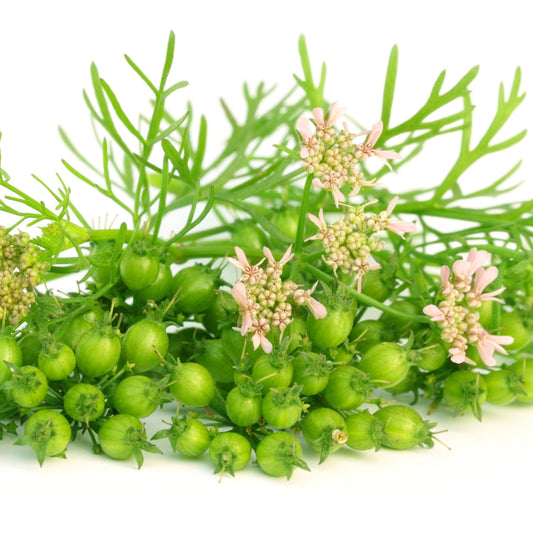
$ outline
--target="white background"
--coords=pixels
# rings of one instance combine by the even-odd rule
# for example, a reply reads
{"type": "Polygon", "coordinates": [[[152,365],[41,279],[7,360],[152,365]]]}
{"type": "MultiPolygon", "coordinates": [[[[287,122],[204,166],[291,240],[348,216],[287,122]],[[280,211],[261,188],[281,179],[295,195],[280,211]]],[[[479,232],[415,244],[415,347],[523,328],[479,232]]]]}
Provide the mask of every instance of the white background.
{"type": "MultiPolygon", "coordinates": [[[[480,126],[486,125],[495,109],[498,84],[503,80],[508,88],[517,65],[523,68],[523,89],[533,91],[532,34],[527,1],[454,1],[281,1],[257,2],[105,1],[78,2],[50,0],[0,3],[0,119],[2,166],[20,184],[33,173],[52,183],[55,172],[68,177],[59,160],[72,159],[56,133],[60,123],[86,152],[94,149],[81,90],[90,88],[89,62],[97,63],[101,75],[124,98],[127,111],[146,109],[148,95],[122,58],[125,52],[154,77],[159,75],[169,30],[176,32],[176,60],[173,81],[187,79],[191,85],[176,99],[176,116],[188,99],[209,118],[211,143],[221,143],[226,128],[216,129],[220,113],[217,100],[222,95],[238,112],[242,82],[278,84],[281,91],[291,86],[293,72],[299,73],[297,38],[304,32],[316,70],[326,60],[329,74],[326,96],[348,107],[350,114],[369,126],[379,118],[383,78],[390,48],[397,43],[400,53],[396,118],[401,119],[421,105],[440,70],[447,68],[449,85],[477,63],[482,67],[472,89],[480,126]]],[[[297,527],[303,530],[443,531],[448,529],[499,531],[521,525],[527,532],[533,465],[533,407],[486,407],[482,424],[468,416],[456,418],[444,410],[431,418],[450,431],[441,436],[452,451],[438,445],[432,450],[359,453],[343,450],[318,467],[314,455],[308,459],[313,472],[296,472],[289,483],[260,474],[255,465],[219,484],[206,459],[197,463],[173,457],[146,456],[144,469],[137,471],[133,462],[122,463],[91,455],[88,445],[72,445],[67,460],[51,459],[40,469],[30,448],[11,446],[9,437],[0,444],[0,509],[17,517],[21,526],[38,525],[40,532],[74,527],[79,530],[109,530],[111,526],[132,531],[165,525],[174,531],[186,526],[219,531],[262,531],[297,527]]],[[[519,196],[532,197],[532,136],[503,160],[497,157],[471,178],[480,184],[499,175],[491,169],[508,169],[521,156],[525,161],[515,180],[527,180],[519,196]]],[[[446,169],[447,150],[437,147],[421,158],[421,165],[387,180],[413,180],[411,184],[440,180],[446,169]]],[[[507,132],[509,136],[532,124],[532,103],[527,98],[507,132]]],[[[86,201],[87,217],[105,216],[105,207],[86,201]]]]}

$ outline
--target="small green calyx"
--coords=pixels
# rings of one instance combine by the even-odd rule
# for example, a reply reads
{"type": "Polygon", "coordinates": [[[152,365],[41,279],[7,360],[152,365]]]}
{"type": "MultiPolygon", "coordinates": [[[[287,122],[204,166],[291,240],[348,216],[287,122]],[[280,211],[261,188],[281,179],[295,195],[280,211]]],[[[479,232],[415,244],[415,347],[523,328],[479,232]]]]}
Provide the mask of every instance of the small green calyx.
{"type": "Polygon", "coordinates": [[[365,396],[365,397],[369,395],[376,387],[369,374],[364,372],[357,369],[357,371],[353,373],[353,376],[351,380],[351,388],[365,396]]]}
{"type": "Polygon", "coordinates": [[[300,457],[298,453],[295,445],[284,442],[283,441],[280,445],[277,458],[285,467],[287,480],[290,480],[294,471],[294,468],[300,468],[307,471],[310,471],[310,469],[306,462],[300,457]]]}
{"type": "Polygon", "coordinates": [[[238,387],[243,396],[250,398],[261,396],[263,388],[263,384],[258,381],[256,383],[249,375],[243,374],[241,380],[237,383],[237,387],[238,387]]]}
{"type": "Polygon", "coordinates": [[[142,453],[144,451],[151,453],[164,454],[158,447],[147,440],[145,428],[144,425],[142,428],[130,427],[126,433],[125,440],[132,451],[134,457],[139,469],[142,467],[144,461],[144,457],[142,453]]]}
{"type": "Polygon", "coordinates": [[[1,388],[4,390],[17,389],[26,392],[31,392],[37,389],[42,385],[43,379],[42,373],[35,367],[30,366],[20,367],[6,361],[3,361],[8,367],[12,374],[12,379],[2,384],[1,388]]]}
{"type": "Polygon", "coordinates": [[[463,385],[463,397],[456,409],[456,414],[463,414],[469,408],[471,409],[475,417],[480,421],[482,420],[482,410],[481,406],[484,400],[483,398],[486,394],[480,387],[477,380],[463,385]]]}
{"type": "Polygon", "coordinates": [[[221,450],[215,454],[214,461],[215,468],[214,473],[221,473],[221,475],[225,472],[229,473],[231,476],[235,477],[234,464],[236,457],[229,447],[225,447],[221,450]]]}
{"type": "Polygon", "coordinates": [[[13,443],[16,445],[27,445],[31,447],[35,450],[39,464],[42,467],[44,461],[47,453],[48,444],[56,434],[51,420],[42,421],[38,422],[34,430],[31,434],[26,434],[13,443]]]}
{"type": "Polygon", "coordinates": [[[81,393],[77,404],[75,408],[81,419],[85,420],[87,426],[89,421],[94,419],[94,417],[100,415],[100,409],[99,405],[100,401],[100,395],[96,393],[93,394],[81,393]]]}
{"type": "Polygon", "coordinates": [[[172,416],[171,421],[170,428],[157,431],[152,437],[152,440],[158,440],[168,438],[174,453],[177,453],[177,447],[179,438],[186,432],[189,427],[189,422],[190,418],[187,416],[181,418],[173,417],[172,416]]]}
{"type": "Polygon", "coordinates": [[[272,401],[276,407],[280,407],[280,408],[293,406],[304,407],[304,404],[300,398],[300,394],[303,386],[294,384],[291,388],[283,390],[271,389],[272,396],[271,394],[272,401]]]}
{"type": "Polygon", "coordinates": [[[324,354],[319,354],[312,352],[300,352],[305,362],[305,368],[302,375],[305,376],[310,376],[325,377],[330,373],[331,369],[331,363],[329,362],[324,354]]]}

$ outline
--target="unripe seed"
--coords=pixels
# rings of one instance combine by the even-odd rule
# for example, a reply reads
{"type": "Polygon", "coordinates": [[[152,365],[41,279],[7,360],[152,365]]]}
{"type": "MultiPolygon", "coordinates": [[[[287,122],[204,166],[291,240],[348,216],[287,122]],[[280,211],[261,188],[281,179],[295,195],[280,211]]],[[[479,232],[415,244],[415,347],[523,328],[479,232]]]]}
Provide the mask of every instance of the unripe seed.
{"type": "Polygon", "coordinates": [[[457,414],[462,414],[467,410],[471,410],[476,417],[481,421],[481,405],[485,402],[487,395],[487,386],[484,380],[480,374],[470,370],[458,370],[449,375],[446,379],[443,390],[444,399],[449,406],[455,409],[457,414]]]}
{"type": "Polygon", "coordinates": [[[417,351],[420,358],[417,363],[417,365],[420,369],[425,370],[430,372],[439,369],[446,362],[448,354],[446,348],[441,344],[431,342],[428,347],[417,351]]]}
{"type": "Polygon", "coordinates": [[[300,418],[304,405],[296,389],[290,389],[281,391],[272,389],[264,396],[262,406],[262,411],[265,422],[272,427],[279,429],[286,429],[295,425],[300,418]]]}
{"type": "Polygon", "coordinates": [[[381,388],[387,388],[396,385],[406,378],[409,370],[408,354],[406,350],[397,344],[390,342],[383,342],[373,346],[363,355],[359,364],[359,368],[370,375],[372,380],[381,388]]]}
{"type": "Polygon", "coordinates": [[[346,425],[342,416],[332,409],[326,408],[318,408],[311,411],[305,416],[302,426],[302,432],[306,441],[312,449],[320,453],[320,458],[319,463],[323,463],[329,454],[338,451],[346,442],[348,438],[346,425]]]}
{"type": "Polygon", "coordinates": [[[369,376],[359,369],[352,366],[341,366],[331,372],[328,383],[323,392],[324,397],[329,405],[334,409],[345,410],[350,410],[358,408],[367,398],[369,394],[374,388],[370,380],[369,376]]]}
{"type": "Polygon", "coordinates": [[[67,378],[75,368],[76,364],[76,358],[72,349],[67,345],[63,343],[59,343],[51,342],[39,353],[38,360],[38,365],[49,380],[61,380],[67,378]]]}
{"type": "Polygon", "coordinates": [[[261,417],[261,412],[262,398],[261,394],[255,393],[246,394],[238,385],[230,390],[226,398],[226,412],[231,421],[238,426],[246,427],[257,423],[261,417]]]}
{"type": "Polygon", "coordinates": [[[14,443],[17,444],[28,444],[36,451],[38,460],[41,466],[46,456],[56,456],[63,455],[71,439],[71,428],[67,419],[61,414],[55,411],[48,409],[43,409],[33,414],[26,422],[24,428],[24,436],[14,443]]]}
{"type": "Polygon", "coordinates": [[[317,319],[310,314],[307,320],[307,333],[314,347],[321,350],[337,347],[347,339],[352,329],[356,310],[354,305],[336,305],[327,307],[327,315],[325,318],[317,319]]]}
{"type": "Polygon", "coordinates": [[[383,445],[387,447],[399,450],[409,449],[417,445],[432,447],[433,445],[432,435],[429,429],[435,425],[424,421],[416,410],[410,407],[397,404],[399,405],[390,405],[377,410],[373,415],[384,424],[384,430],[383,445]]]}
{"type": "Polygon", "coordinates": [[[314,395],[324,390],[329,380],[330,371],[330,367],[324,355],[312,352],[306,353],[302,352],[294,359],[293,364],[294,367],[293,382],[301,386],[301,393],[305,395],[314,395]]]}
{"type": "Polygon", "coordinates": [[[137,375],[133,376],[128,376],[118,383],[113,393],[113,403],[118,412],[124,414],[129,414],[140,419],[148,416],[155,411],[160,404],[161,398],[161,389],[153,380],[146,376],[137,375]]]}
{"type": "Polygon", "coordinates": [[[356,348],[361,353],[365,353],[373,346],[379,343],[392,340],[384,322],[380,320],[370,320],[364,320],[355,324],[349,336],[349,341],[357,341],[356,348]]]}
{"type": "Polygon", "coordinates": [[[264,437],[257,446],[256,453],[257,462],[262,471],[269,475],[276,477],[281,477],[286,476],[288,480],[292,475],[294,468],[299,467],[309,471],[307,464],[302,459],[303,454],[301,446],[294,435],[280,431],[275,433],[270,434],[264,437]]]}
{"type": "Polygon", "coordinates": [[[208,370],[197,363],[189,362],[187,363],[179,364],[172,375],[172,379],[173,383],[169,386],[171,392],[178,402],[191,407],[201,407],[210,403],[215,394],[215,383],[208,370]]]}
{"type": "Polygon", "coordinates": [[[384,439],[384,423],[368,412],[364,411],[348,415],[345,419],[348,435],[347,446],[357,450],[366,450],[374,448],[377,450],[381,447],[384,439]]]}
{"type": "Polygon", "coordinates": [[[66,413],[75,420],[87,423],[98,418],[103,414],[105,407],[105,397],[101,390],[93,385],[86,383],[80,383],[71,387],[65,394],[63,403],[66,413]]]}
{"type": "Polygon", "coordinates": [[[233,476],[235,471],[241,470],[246,467],[251,457],[251,444],[245,437],[237,433],[229,431],[219,434],[213,438],[209,446],[209,456],[215,468],[215,473],[221,472],[222,473],[227,472],[233,476]]]}
{"type": "Polygon", "coordinates": [[[522,388],[518,374],[514,370],[506,369],[492,371],[482,377],[487,385],[487,394],[486,401],[491,404],[502,405],[508,404],[514,401],[522,388]]]}

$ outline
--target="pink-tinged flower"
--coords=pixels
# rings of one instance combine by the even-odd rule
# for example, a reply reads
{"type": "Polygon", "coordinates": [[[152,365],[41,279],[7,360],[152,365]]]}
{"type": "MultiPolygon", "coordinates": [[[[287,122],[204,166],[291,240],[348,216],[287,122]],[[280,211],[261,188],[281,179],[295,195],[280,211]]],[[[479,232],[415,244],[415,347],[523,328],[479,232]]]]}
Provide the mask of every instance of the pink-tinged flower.
{"type": "Polygon", "coordinates": [[[476,270],[474,284],[473,288],[474,298],[483,301],[491,300],[503,303],[503,300],[494,297],[506,289],[503,287],[491,292],[483,294],[483,290],[498,277],[498,268],[494,266],[491,266],[486,269],[481,267],[476,270]]]}
{"type": "Polygon", "coordinates": [[[263,251],[266,257],[272,265],[276,265],[282,267],[295,255],[291,252],[292,248],[292,243],[278,263],[275,259],[271,251],[267,246],[263,247],[263,251]]]}
{"type": "Polygon", "coordinates": [[[440,270],[441,286],[441,291],[444,296],[450,296],[455,289],[450,282],[449,277],[450,279],[450,269],[447,265],[443,265],[440,270]]]}
{"type": "Polygon", "coordinates": [[[313,143],[314,135],[313,126],[311,122],[308,118],[304,117],[300,117],[297,122],[297,129],[301,136],[303,140],[304,144],[300,151],[300,155],[304,160],[311,154],[313,143]]]}
{"type": "Polygon", "coordinates": [[[252,338],[252,342],[255,351],[260,345],[266,354],[270,353],[273,347],[271,342],[266,338],[266,334],[269,332],[270,328],[268,322],[264,317],[254,321],[250,329],[255,332],[252,338]]]}
{"type": "Polygon", "coordinates": [[[361,268],[357,272],[356,278],[357,282],[357,290],[360,294],[362,290],[362,284],[363,278],[366,273],[370,271],[382,269],[380,263],[376,263],[369,267],[367,260],[361,263],[361,268]]]}
{"type": "MultiPolygon", "coordinates": [[[[327,224],[324,217],[323,209],[321,208],[319,211],[319,216],[317,217],[314,215],[309,213],[308,216],[312,223],[316,225],[323,234],[327,231],[327,224]]],[[[318,234],[314,236],[310,237],[305,240],[314,240],[320,238],[318,234]]]]}
{"type": "Polygon", "coordinates": [[[390,150],[385,150],[373,149],[376,143],[383,131],[383,124],[381,120],[372,126],[371,131],[365,131],[358,134],[359,135],[368,134],[366,141],[364,143],[357,145],[358,150],[363,153],[361,159],[365,159],[371,156],[375,156],[383,160],[387,167],[392,170],[392,168],[386,159],[401,159],[401,156],[397,152],[390,150]]]}
{"type": "Polygon", "coordinates": [[[423,311],[427,316],[431,317],[431,321],[437,321],[437,322],[446,320],[446,316],[445,315],[436,305],[432,304],[431,304],[424,307],[423,311]]]}
{"type": "Polygon", "coordinates": [[[250,329],[252,324],[252,317],[256,309],[257,305],[249,301],[246,290],[246,286],[242,282],[237,281],[231,291],[232,295],[238,304],[242,316],[241,335],[245,335],[250,329]]]}
{"type": "Polygon", "coordinates": [[[415,233],[417,230],[416,224],[409,222],[405,222],[397,220],[391,220],[388,218],[399,201],[399,197],[395,196],[390,203],[385,212],[386,217],[385,227],[389,230],[403,238],[405,238],[401,233],[415,233]]]}
{"type": "MultiPolygon", "coordinates": [[[[321,319],[327,317],[327,310],[325,306],[312,297],[310,297],[308,301],[308,307],[313,315],[314,319],[321,319]]],[[[318,282],[315,282],[310,291],[311,294],[315,289],[318,282]]]]}
{"type": "Polygon", "coordinates": [[[370,187],[375,186],[378,184],[375,177],[373,181],[364,180],[361,176],[354,179],[349,177],[347,180],[352,188],[348,196],[350,197],[355,195],[359,193],[362,187],[370,187]]]}
{"type": "Polygon", "coordinates": [[[480,356],[484,363],[488,366],[492,366],[496,365],[496,361],[494,358],[494,352],[496,351],[507,356],[508,352],[500,345],[508,345],[514,343],[514,338],[511,336],[499,336],[490,334],[482,328],[476,343],[480,356]]]}
{"type": "Polygon", "coordinates": [[[239,247],[235,247],[235,251],[238,259],[227,257],[227,260],[242,271],[241,281],[249,281],[250,283],[254,283],[259,280],[261,276],[262,270],[258,268],[260,264],[265,260],[263,259],[255,265],[251,266],[243,250],[239,247]]]}
{"type": "Polygon", "coordinates": [[[455,261],[453,265],[453,271],[456,276],[464,280],[471,277],[489,258],[489,254],[482,250],[478,252],[476,248],[472,248],[468,254],[467,259],[455,261]]]}
{"type": "Polygon", "coordinates": [[[335,183],[331,180],[327,181],[322,181],[318,178],[313,178],[312,183],[315,187],[324,189],[328,190],[332,193],[336,207],[338,208],[340,202],[342,202],[345,200],[345,196],[340,191],[337,183],[335,183]]]}
{"type": "Polygon", "coordinates": [[[460,364],[465,362],[470,364],[475,365],[475,362],[466,356],[465,348],[460,347],[452,347],[449,351],[452,357],[450,358],[452,362],[457,363],[455,364],[460,364]]]}
{"type": "Polygon", "coordinates": [[[296,290],[293,295],[295,302],[299,305],[305,305],[309,308],[315,319],[319,319],[327,317],[327,311],[326,307],[311,296],[319,282],[315,282],[311,289],[307,290],[299,289],[296,290]]]}
{"type": "Polygon", "coordinates": [[[283,256],[280,261],[276,261],[271,251],[267,246],[263,247],[263,251],[265,255],[269,262],[269,265],[267,269],[267,274],[271,275],[273,274],[279,276],[281,275],[284,265],[294,257],[294,253],[291,252],[292,248],[292,243],[283,256]]]}
{"type": "Polygon", "coordinates": [[[333,102],[330,106],[328,113],[328,118],[326,121],[324,118],[324,113],[322,108],[317,107],[312,110],[313,116],[318,127],[319,126],[325,128],[331,127],[338,119],[344,115],[346,108],[340,108],[338,102],[333,102]]]}

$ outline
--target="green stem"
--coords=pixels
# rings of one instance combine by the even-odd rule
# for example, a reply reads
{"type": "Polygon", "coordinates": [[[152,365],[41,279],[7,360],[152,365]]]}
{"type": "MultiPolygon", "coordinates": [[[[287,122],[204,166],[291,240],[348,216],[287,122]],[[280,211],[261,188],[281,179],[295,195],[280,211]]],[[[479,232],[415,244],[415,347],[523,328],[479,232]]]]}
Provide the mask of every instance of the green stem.
{"type": "MultiPolygon", "coordinates": [[[[429,322],[429,319],[423,315],[413,315],[400,312],[396,310],[391,306],[390,307],[364,294],[359,292],[355,289],[351,289],[347,292],[359,302],[369,307],[372,307],[394,316],[416,322],[429,322]]],[[[323,272],[316,267],[306,263],[303,268],[317,280],[322,281],[330,286],[334,282],[334,277],[323,272]]]]}
{"type": "Polygon", "coordinates": [[[294,249],[295,256],[299,257],[303,249],[304,237],[305,224],[307,217],[307,209],[309,201],[311,186],[313,178],[313,174],[309,174],[306,179],[302,195],[296,238],[294,249]]]}

